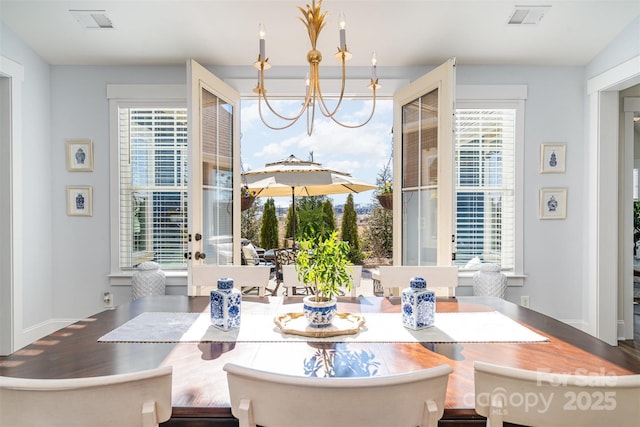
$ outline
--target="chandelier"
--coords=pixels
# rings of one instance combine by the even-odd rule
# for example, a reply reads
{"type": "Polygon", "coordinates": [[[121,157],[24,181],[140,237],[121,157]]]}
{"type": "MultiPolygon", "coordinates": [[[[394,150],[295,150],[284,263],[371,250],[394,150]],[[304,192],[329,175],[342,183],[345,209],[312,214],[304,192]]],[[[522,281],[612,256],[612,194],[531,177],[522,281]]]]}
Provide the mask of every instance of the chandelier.
{"type": "Polygon", "coordinates": [[[326,117],[341,126],[348,128],[355,128],[362,127],[370,121],[375,111],[376,99],[376,90],[379,86],[376,67],[377,59],[374,51],[371,61],[371,77],[369,87],[373,94],[373,100],[371,112],[368,118],[362,123],[354,125],[340,122],[336,117],[344,96],[346,73],[346,61],[350,59],[352,55],[347,49],[344,13],[340,14],[339,27],[340,45],[335,57],[341,64],[341,89],[335,108],[331,109],[326,104],[322,94],[320,82],[319,65],[322,60],[322,54],[316,47],[318,38],[326,23],[325,18],[327,12],[321,10],[323,0],[313,1],[310,7],[307,3],[306,8],[297,7],[303,15],[300,19],[306,27],[311,45],[311,49],[307,54],[307,60],[309,64],[309,71],[306,77],[306,94],[301,109],[293,116],[286,116],[276,112],[270,104],[264,82],[264,72],[271,67],[265,54],[266,47],[265,38],[266,32],[263,24],[260,24],[259,32],[260,38],[258,59],[253,66],[259,70],[258,84],[253,91],[258,94],[258,103],[259,115],[263,123],[272,130],[283,130],[295,124],[306,112],[307,134],[312,135],[316,108],[326,117]],[[263,115],[262,106],[263,102],[271,112],[286,124],[279,126],[275,126],[267,122],[263,115]]]}

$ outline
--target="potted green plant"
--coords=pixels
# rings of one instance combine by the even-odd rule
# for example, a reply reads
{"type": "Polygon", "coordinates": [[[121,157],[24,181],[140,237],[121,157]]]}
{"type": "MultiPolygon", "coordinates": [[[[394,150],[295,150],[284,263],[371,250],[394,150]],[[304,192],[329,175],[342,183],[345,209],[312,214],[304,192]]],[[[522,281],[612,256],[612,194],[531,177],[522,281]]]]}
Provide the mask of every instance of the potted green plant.
{"type": "Polygon", "coordinates": [[[348,293],[353,285],[350,273],[351,269],[348,257],[350,248],[348,243],[338,240],[338,232],[334,231],[326,237],[321,237],[299,241],[300,249],[296,258],[295,264],[298,275],[298,280],[314,290],[314,294],[306,296],[303,300],[303,309],[310,326],[320,328],[329,327],[337,310],[337,297],[343,288],[348,293]]]}

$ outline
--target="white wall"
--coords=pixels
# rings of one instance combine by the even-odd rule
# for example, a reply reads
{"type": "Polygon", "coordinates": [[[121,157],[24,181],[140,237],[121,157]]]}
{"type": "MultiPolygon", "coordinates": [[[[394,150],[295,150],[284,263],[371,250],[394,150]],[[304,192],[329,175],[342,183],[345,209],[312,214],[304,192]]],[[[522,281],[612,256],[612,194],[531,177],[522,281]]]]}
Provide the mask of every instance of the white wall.
{"type": "Polygon", "coordinates": [[[105,291],[114,292],[115,304],[121,304],[130,298],[130,287],[111,287],[108,277],[110,249],[109,186],[109,115],[106,88],[107,84],[158,84],[167,83],[186,84],[186,67],[102,67],[52,66],[51,78],[52,92],[51,160],[53,164],[51,177],[53,198],[53,240],[56,244],[53,256],[54,269],[53,274],[55,290],[54,303],[54,315],[59,318],[80,318],[102,310],[103,305],[102,296],[105,291]],[[94,145],[94,172],[67,172],[65,164],[65,141],[70,139],[91,139],[94,145]],[[65,193],[67,185],[91,185],[93,189],[93,217],[70,217],[66,215],[66,199],[65,193]]]}
{"type": "MultiPolygon", "coordinates": [[[[52,227],[52,171],[50,137],[50,110],[51,106],[50,87],[50,67],[7,27],[0,22],[1,55],[10,59],[24,67],[22,110],[23,127],[22,132],[22,151],[23,167],[20,172],[23,189],[23,203],[22,210],[24,259],[23,280],[23,328],[32,328],[47,322],[54,317],[53,310],[53,296],[54,292],[52,266],[54,248],[51,231],[52,227]]],[[[9,283],[1,283],[0,286],[9,286],[9,283]]]]}
{"type": "Polygon", "coordinates": [[[581,310],[580,297],[582,290],[582,213],[580,207],[582,203],[583,149],[585,142],[583,127],[584,82],[582,78],[583,70],[578,67],[499,67],[478,66],[474,67],[457,67],[457,84],[526,84],[528,88],[528,97],[525,103],[524,178],[524,271],[527,276],[521,288],[510,287],[506,298],[519,304],[521,295],[529,295],[531,308],[580,327],[581,310]],[[567,218],[563,220],[538,220],[539,189],[544,187],[567,187],[567,218]],[[550,142],[567,143],[566,174],[540,174],[540,144],[550,142]]]}

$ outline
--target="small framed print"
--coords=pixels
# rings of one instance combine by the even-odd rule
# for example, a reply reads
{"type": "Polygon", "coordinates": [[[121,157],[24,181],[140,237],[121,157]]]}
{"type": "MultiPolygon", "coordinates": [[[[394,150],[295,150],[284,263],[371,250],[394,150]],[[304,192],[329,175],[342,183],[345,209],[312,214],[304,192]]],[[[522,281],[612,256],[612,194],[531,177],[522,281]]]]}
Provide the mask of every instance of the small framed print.
{"type": "Polygon", "coordinates": [[[67,216],[92,216],[92,186],[67,186],[67,216]]]}
{"type": "Polygon", "coordinates": [[[565,171],[566,144],[541,144],[541,173],[564,173],[565,171]]]}
{"type": "Polygon", "coordinates": [[[539,213],[540,219],[566,219],[567,201],[567,190],[564,188],[542,188],[540,191],[540,202],[539,213]]]}
{"type": "Polygon", "coordinates": [[[66,162],[68,171],[74,172],[93,171],[93,146],[92,141],[86,140],[79,141],[66,141],[66,162]]]}

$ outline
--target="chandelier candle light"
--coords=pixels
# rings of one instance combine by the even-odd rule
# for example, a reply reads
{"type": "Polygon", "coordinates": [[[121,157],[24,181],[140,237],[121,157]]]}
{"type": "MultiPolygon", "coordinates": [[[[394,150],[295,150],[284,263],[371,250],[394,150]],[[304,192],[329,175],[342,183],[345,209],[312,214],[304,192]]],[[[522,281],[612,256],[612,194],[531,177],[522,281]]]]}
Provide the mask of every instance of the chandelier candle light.
{"type": "Polygon", "coordinates": [[[371,119],[375,111],[376,97],[376,89],[380,87],[377,76],[377,59],[374,51],[372,56],[371,67],[371,78],[369,86],[373,93],[372,109],[369,117],[361,124],[352,125],[340,122],[335,116],[341,105],[344,95],[346,75],[346,61],[352,57],[346,46],[346,24],[344,13],[340,12],[339,23],[339,47],[335,57],[341,64],[341,84],[340,95],[333,111],[328,107],[323,97],[320,85],[319,65],[322,60],[322,54],[316,47],[319,34],[326,24],[324,20],[327,13],[321,10],[322,0],[317,1],[313,0],[311,7],[307,4],[306,8],[297,7],[303,15],[300,19],[306,27],[312,48],[307,54],[307,61],[309,65],[309,71],[306,77],[306,92],[304,102],[299,112],[295,115],[290,117],[281,115],[273,109],[268,100],[264,82],[264,71],[271,67],[266,56],[265,26],[261,23],[259,27],[259,52],[258,59],[253,66],[259,70],[258,84],[253,91],[258,94],[258,107],[261,120],[269,129],[280,130],[285,129],[293,125],[306,111],[307,127],[307,134],[312,135],[316,106],[318,106],[321,113],[325,116],[341,126],[348,128],[356,128],[366,125],[371,119]],[[270,125],[263,116],[262,105],[262,100],[271,112],[286,123],[281,127],[270,125]]]}

